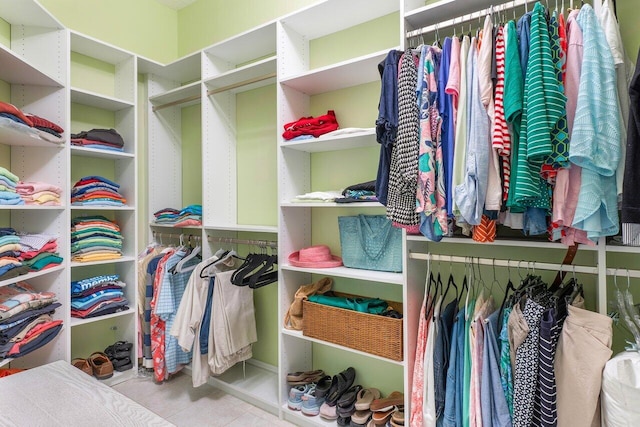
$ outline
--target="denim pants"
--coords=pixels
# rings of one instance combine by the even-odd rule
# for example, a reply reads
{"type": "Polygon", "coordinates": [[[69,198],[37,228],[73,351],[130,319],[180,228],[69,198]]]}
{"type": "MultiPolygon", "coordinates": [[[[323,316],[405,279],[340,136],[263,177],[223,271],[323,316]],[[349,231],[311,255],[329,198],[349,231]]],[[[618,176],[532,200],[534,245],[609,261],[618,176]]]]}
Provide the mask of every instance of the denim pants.
{"type": "Polygon", "coordinates": [[[499,370],[500,356],[500,350],[498,344],[497,327],[498,329],[498,310],[486,319],[485,327],[481,389],[481,406],[483,427],[512,427],[511,417],[502,385],[500,369],[499,370]]]}
{"type": "Polygon", "coordinates": [[[461,308],[453,324],[449,367],[447,373],[444,414],[443,419],[443,426],[448,427],[462,427],[462,387],[463,375],[464,345],[465,317],[465,310],[461,308]]]}
{"type": "Polygon", "coordinates": [[[443,416],[445,403],[447,374],[448,368],[450,361],[450,352],[454,319],[456,314],[458,301],[454,300],[448,303],[441,315],[436,321],[439,323],[439,332],[436,338],[434,350],[434,375],[435,397],[436,416],[438,425],[443,425],[443,416]]]}

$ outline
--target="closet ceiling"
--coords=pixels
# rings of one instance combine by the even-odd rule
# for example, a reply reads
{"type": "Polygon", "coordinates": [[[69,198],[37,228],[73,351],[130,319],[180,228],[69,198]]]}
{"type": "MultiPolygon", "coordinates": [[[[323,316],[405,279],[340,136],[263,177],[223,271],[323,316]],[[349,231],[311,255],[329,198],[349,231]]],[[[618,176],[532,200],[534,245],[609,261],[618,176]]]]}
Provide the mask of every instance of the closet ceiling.
{"type": "Polygon", "coordinates": [[[155,0],[158,2],[173,9],[178,10],[187,6],[195,2],[197,0],[155,0]]]}

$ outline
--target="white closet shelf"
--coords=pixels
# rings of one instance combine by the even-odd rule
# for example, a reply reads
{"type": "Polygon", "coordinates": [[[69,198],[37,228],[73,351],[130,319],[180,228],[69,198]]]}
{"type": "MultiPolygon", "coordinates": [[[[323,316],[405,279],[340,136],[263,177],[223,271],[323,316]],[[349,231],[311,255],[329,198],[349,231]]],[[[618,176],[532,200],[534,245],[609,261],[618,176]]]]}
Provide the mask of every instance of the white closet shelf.
{"type": "Polygon", "coordinates": [[[28,146],[49,148],[56,149],[60,149],[64,147],[64,144],[58,144],[47,141],[41,138],[36,134],[27,133],[5,126],[0,126],[0,144],[16,146],[28,146]]]}
{"type": "Polygon", "coordinates": [[[126,371],[122,372],[114,370],[113,375],[111,378],[105,380],[101,380],[101,382],[109,386],[113,386],[115,385],[136,377],[137,375],[137,370],[135,364],[132,368],[126,371]]]}
{"type": "MultiPolygon", "coordinates": [[[[135,307],[132,307],[127,310],[121,312],[113,313],[97,317],[87,318],[86,319],[71,317],[70,326],[73,327],[81,325],[85,325],[91,323],[99,322],[104,320],[113,318],[131,315],[136,313],[135,307]]],[[[135,304],[130,302],[130,306],[135,304]]]]}
{"type": "Polygon", "coordinates": [[[72,210],[83,211],[91,211],[95,210],[110,211],[135,211],[135,207],[127,206],[82,206],[72,205],[71,208],[72,210]]]}
{"type": "MultiPolygon", "coordinates": [[[[545,241],[540,241],[521,239],[497,239],[493,242],[476,242],[470,238],[462,237],[446,237],[441,240],[441,242],[434,242],[421,235],[407,235],[407,240],[409,241],[422,242],[436,244],[440,243],[447,244],[462,244],[486,246],[497,246],[516,247],[535,248],[548,249],[567,250],[568,247],[564,244],[545,241]]],[[[579,251],[596,251],[598,250],[597,246],[581,245],[579,247],[579,251]]]]}
{"type": "Polygon", "coordinates": [[[403,285],[403,277],[402,273],[398,273],[378,271],[350,268],[346,267],[320,268],[302,268],[282,263],[279,265],[279,269],[285,271],[293,271],[317,274],[328,276],[341,277],[389,284],[398,285],[403,285]]]}
{"type": "Polygon", "coordinates": [[[7,358],[5,359],[1,359],[0,362],[0,368],[4,367],[5,366],[10,364],[14,359],[12,358],[7,358]]]}
{"type": "Polygon", "coordinates": [[[179,227],[175,227],[171,225],[163,224],[157,224],[152,222],[148,224],[150,227],[167,229],[178,230],[184,229],[195,230],[200,230],[204,227],[200,226],[195,226],[179,227]]]}
{"type": "Polygon", "coordinates": [[[60,87],[64,87],[64,84],[42,72],[36,67],[31,64],[27,61],[4,46],[0,45],[0,63],[3,65],[0,68],[0,79],[8,83],[13,84],[60,87]]]}
{"type": "Polygon", "coordinates": [[[609,244],[605,246],[608,253],[625,253],[636,254],[640,253],[640,247],[638,246],[631,246],[613,245],[609,244]]]}
{"type": "Polygon", "coordinates": [[[110,111],[117,111],[133,107],[135,103],[128,101],[78,88],[71,88],[71,102],[94,107],[110,111]]]}
{"type": "Polygon", "coordinates": [[[180,58],[167,64],[162,64],[153,60],[138,56],[138,74],[153,74],[157,76],[177,81],[181,83],[191,82],[196,80],[200,80],[201,60],[201,55],[199,51],[193,53],[180,58]]]}
{"type": "Polygon", "coordinates": [[[435,24],[455,16],[460,16],[474,12],[494,5],[495,6],[501,3],[506,3],[509,1],[501,0],[467,0],[463,1],[449,0],[440,0],[410,11],[405,14],[405,22],[415,29],[426,25],[435,24]]]}
{"type": "Polygon", "coordinates": [[[380,75],[378,69],[378,64],[383,61],[391,47],[387,49],[334,64],[305,72],[292,76],[280,77],[280,83],[299,91],[308,95],[314,95],[342,89],[372,82],[380,81],[380,75]]]}
{"type": "Polygon", "coordinates": [[[230,87],[232,93],[237,93],[269,85],[275,83],[276,79],[275,75],[277,70],[276,55],[269,57],[204,80],[208,90],[213,91],[219,90],[221,91],[225,88],[230,87]]]}
{"type": "Polygon", "coordinates": [[[353,0],[346,2],[342,0],[327,0],[307,7],[281,18],[281,22],[286,26],[305,36],[310,40],[337,32],[372,20],[399,10],[399,2],[392,1],[374,2],[367,0],[353,0]],[[318,17],[331,17],[328,19],[322,19],[318,17]]]}
{"type": "MultiPolygon", "coordinates": [[[[257,58],[263,57],[276,53],[276,21],[271,21],[264,24],[221,41],[203,49],[204,54],[213,62],[223,62],[229,64],[241,64],[253,61],[257,58]]],[[[208,75],[205,77],[212,77],[208,75]]]]}
{"type": "Polygon", "coordinates": [[[277,226],[246,225],[204,225],[205,230],[228,231],[250,232],[271,233],[277,233],[278,231],[277,226]]]}
{"type": "Polygon", "coordinates": [[[81,146],[77,146],[71,145],[71,155],[75,155],[79,156],[95,158],[114,159],[114,160],[123,159],[132,159],[136,156],[132,153],[111,151],[85,147],[81,146]]]}
{"type": "Polygon", "coordinates": [[[308,207],[317,208],[383,208],[384,206],[378,202],[360,202],[346,203],[324,202],[284,202],[279,205],[284,208],[310,208],[308,207]]]}
{"type": "Polygon", "coordinates": [[[316,343],[324,345],[349,352],[397,365],[404,366],[404,362],[390,359],[369,353],[347,347],[322,340],[310,337],[303,335],[303,331],[291,330],[282,327],[282,333],[289,336],[294,337],[299,339],[316,343]]]}
{"type": "Polygon", "coordinates": [[[120,263],[135,261],[137,257],[129,256],[123,256],[117,259],[87,262],[83,262],[71,261],[70,265],[72,268],[77,267],[81,267],[97,265],[102,265],[120,263]]]}
{"type": "Polygon", "coordinates": [[[122,49],[89,36],[70,30],[71,40],[71,51],[112,64],[116,65],[134,57],[133,53],[128,52],[122,49]]]}
{"type": "Polygon", "coordinates": [[[0,205],[0,210],[57,210],[64,210],[66,206],[55,206],[25,205],[0,205]]]}
{"type": "Polygon", "coordinates": [[[38,4],[34,2],[19,0],[0,0],[0,10],[2,10],[2,19],[13,25],[20,25],[60,29],[66,28],[57,19],[38,4]]]}
{"type": "Polygon", "coordinates": [[[0,281],[0,287],[6,286],[15,283],[22,281],[27,281],[27,282],[31,279],[49,274],[63,270],[65,268],[63,264],[48,268],[47,269],[29,273],[12,278],[0,281]]]}
{"type": "Polygon", "coordinates": [[[301,411],[296,411],[289,409],[286,403],[282,407],[282,411],[285,419],[295,423],[295,425],[308,426],[336,426],[336,420],[326,420],[318,415],[316,416],[307,416],[301,413],[301,411]]]}
{"type": "Polygon", "coordinates": [[[366,128],[361,132],[331,136],[322,136],[317,138],[301,140],[282,141],[280,144],[281,147],[310,153],[332,151],[378,146],[376,135],[375,128],[366,128]]]}
{"type": "Polygon", "coordinates": [[[243,372],[243,363],[238,363],[222,374],[208,379],[209,384],[227,393],[243,399],[264,410],[277,415],[278,411],[278,380],[277,367],[273,366],[251,359],[245,363],[245,369],[243,372]]]}
{"type": "Polygon", "coordinates": [[[162,94],[154,96],[149,98],[150,103],[155,106],[180,102],[181,104],[177,104],[182,108],[192,105],[198,104],[202,101],[198,98],[201,96],[201,81],[196,81],[189,84],[184,85],[168,91],[162,94]],[[191,99],[195,97],[199,99],[186,102],[181,102],[183,99],[191,99]]]}

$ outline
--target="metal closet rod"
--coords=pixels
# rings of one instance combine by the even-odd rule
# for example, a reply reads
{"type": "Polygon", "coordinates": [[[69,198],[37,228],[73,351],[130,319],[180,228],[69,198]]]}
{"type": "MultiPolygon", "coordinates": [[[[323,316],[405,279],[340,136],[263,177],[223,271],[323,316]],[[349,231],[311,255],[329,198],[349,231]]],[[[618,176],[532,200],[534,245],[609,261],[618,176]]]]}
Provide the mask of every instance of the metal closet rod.
{"type": "Polygon", "coordinates": [[[546,263],[532,261],[514,260],[494,259],[474,257],[465,257],[414,252],[409,252],[409,259],[428,260],[440,262],[472,263],[489,266],[495,266],[511,268],[531,267],[535,270],[536,269],[556,271],[573,272],[579,273],[594,274],[598,274],[598,268],[596,267],[569,265],[546,263]]]}
{"type": "MultiPolygon", "coordinates": [[[[249,79],[213,89],[207,91],[207,96],[209,96],[258,82],[276,77],[276,73],[272,73],[260,76],[249,79]]],[[[158,110],[172,106],[179,105],[188,102],[199,100],[201,97],[201,95],[192,95],[194,96],[187,97],[180,99],[156,106],[152,106],[152,111],[154,112],[158,110]]]]}
{"type": "Polygon", "coordinates": [[[431,33],[439,29],[453,26],[483,17],[490,14],[500,11],[509,10],[530,3],[536,3],[531,0],[511,0],[513,1],[497,5],[493,5],[485,9],[453,18],[415,30],[406,33],[406,37],[407,39],[424,34],[431,33]]]}
{"type": "Polygon", "coordinates": [[[225,237],[219,237],[211,236],[207,235],[207,240],[213,242],[231,243],[238,244],[243,244],[260,246],[264,247],[277,248],[277,242],[273,241],[263,240],[241,239],[225,237]]]}

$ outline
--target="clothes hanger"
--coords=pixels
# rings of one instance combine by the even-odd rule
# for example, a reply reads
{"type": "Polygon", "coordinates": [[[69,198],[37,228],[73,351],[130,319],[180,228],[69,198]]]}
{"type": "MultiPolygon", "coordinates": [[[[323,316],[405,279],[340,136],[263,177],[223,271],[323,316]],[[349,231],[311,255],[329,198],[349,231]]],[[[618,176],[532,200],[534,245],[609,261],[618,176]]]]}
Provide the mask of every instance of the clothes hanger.
{"type": "Polygon", "coordinates": [[[234,250],[229,250],[231,251],[226,251],[219,257],[214,256],[209,263],[202,268],[199,275],[203,279],[213,277],[208,274],[203,275],[207,269],[218,264],[225,262],[231,258],[234,258],[244,260],[244,258],[239,257],[234,250]]]}
{"type": "Polygon", "coordinates": [[[249,266],[245,267],[246,273],[242,273],[236,276],[234,280],[232,276],[232,284],[239,286],[248,286],[253,289],[272,283],[277,281],[277,270],[274,270],[274,267],[277,263],[277,255],[263,253],[260,257],[262,263],[254,268],[249,266]]]}
{"type": "MultiPolygon", "coordinates": [[[[194,264],[188,267],[185,267],[185,264],[192,260],[196,258],[201,258],[200,254],[201,252],[201,245],[197,245],[192,248],[188,254],[183,258],[171,269],[173,274],[180,273],[184,273],[195,269],[196,265],[194,264]]],[[[189,237],[189,247],[191,247],[191,234],[189,237]]]]}

